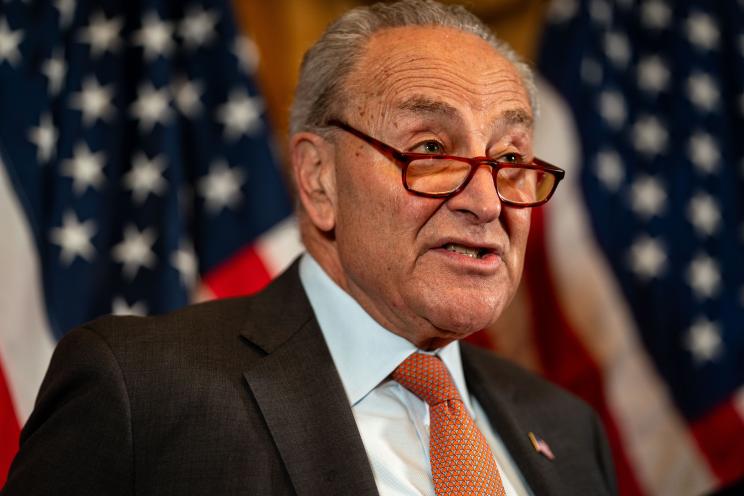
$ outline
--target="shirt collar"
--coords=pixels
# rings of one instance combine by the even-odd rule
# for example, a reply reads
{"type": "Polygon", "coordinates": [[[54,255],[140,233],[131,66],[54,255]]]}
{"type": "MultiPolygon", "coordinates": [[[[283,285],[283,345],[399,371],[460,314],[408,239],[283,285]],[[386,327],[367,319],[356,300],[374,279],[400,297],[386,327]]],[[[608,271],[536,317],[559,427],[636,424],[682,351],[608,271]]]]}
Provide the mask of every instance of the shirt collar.
{"type": "MultiPolygon", "coordinates": [[[[300,262],[299,273],[302,284],[313,309],[350,403],[353,407],[376,387],[409,355],[419,350],[409,341],[385,329],[378,323],[347,293],[332,280],[310,254],[305,253],[300,262]]],[[[469,412],[473,413],[462,367],[458,341],[434,351],[447,367],[469,412]]]]}

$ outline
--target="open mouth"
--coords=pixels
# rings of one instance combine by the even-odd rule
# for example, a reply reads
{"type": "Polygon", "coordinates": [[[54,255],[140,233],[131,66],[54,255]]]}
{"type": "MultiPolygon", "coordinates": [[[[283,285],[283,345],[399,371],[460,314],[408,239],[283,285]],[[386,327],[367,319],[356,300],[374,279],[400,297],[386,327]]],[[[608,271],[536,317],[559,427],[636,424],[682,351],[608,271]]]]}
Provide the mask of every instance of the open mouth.
{"type": "Polygon", "coordinates": [[[493,251],[487,248],[479,248],[469,247],[453,243],[448,243],[443,246],[445,250],[470,257],[476,259],[482,259],[487,255],[493,252],[493,251]]]}

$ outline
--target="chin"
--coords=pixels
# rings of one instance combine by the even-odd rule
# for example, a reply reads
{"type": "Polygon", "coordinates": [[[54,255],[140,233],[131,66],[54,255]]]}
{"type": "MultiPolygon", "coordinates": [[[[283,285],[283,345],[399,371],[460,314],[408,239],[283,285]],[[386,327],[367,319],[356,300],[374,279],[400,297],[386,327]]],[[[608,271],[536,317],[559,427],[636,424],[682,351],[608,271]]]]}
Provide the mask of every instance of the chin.
{"type": "Polygon", "coordinates": [[[459,341],[476,332],[481,330],[486,326],[480,327],[476,326],[471,328],[470,326],[465,327],[453,328],[452,326],[457,324],[452,322],[448,322],[437,324],[430,321],[431,327],[422,331],[418,337],[414,336],[413,342],[420,348],[424,350],[433,350],[444,347],[454,341],[459,341]]]}
{"type": "Polygon", "coordinates": [[[494,305],[487,301],[484,301],[479,304],[452,305],[452,302],[448,305],[430,309],[427,319],[434,327],[452,339],[462,339],[473,333],[488,327],[494,323],[499,316],[502,305],[494,305]]]}
{"type": "Polygon", "coordinates": [[[418,318],[418,342],[430,342],[445,343],[462,339],[476,332],[489,327],[496,321],[509,301],[513,293],[509,288],[502,284],[494,285],[463,285],[457,286],[443,282],[438,284],[428,280],[427,285],[417,285],[408,289],[403,300],[403,307],[411,310],[418,318]]]}
{"type": "Polygon", "coordinates": [[[496,319],[498,312],[492,308],[483,307],[479,308],[467,307],[454,307],[451,305],[430,307],[423,312],[418,314],[418,324],[408,328],[412,330],[405,337],[421,349],[432,350],[440,348],[454,341],[461,340],[472,334],[490,326],[496,319]]]}

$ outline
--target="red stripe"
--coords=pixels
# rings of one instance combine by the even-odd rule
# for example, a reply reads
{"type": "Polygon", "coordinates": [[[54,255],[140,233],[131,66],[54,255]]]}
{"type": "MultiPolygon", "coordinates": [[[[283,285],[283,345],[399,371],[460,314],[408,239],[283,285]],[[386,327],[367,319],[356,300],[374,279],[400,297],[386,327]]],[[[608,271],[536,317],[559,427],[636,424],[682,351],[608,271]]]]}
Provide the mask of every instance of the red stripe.
{"type": "Polygon", "coordinates": [[[715,409],[702,418],[691,424],[693,435],[709,463],[713,471],[720,480],[724,486],[744,478],[744,421],[731,402],[726,402],[715,409]]]}
{"type": "Polygon", "coordinates": [[[20,431],[19,424],[7,385],[3,371],[2,363],[0,361],[0,488],[4,485],[11,462],[17,451],[20,431]]]}
{"type": "Polygon", "coordinates": [[[205,276],[203,282],[214,294],[218,298],[253,294],[264,288],[271,280],[271,276],[252,245],[245,248],[213,270],[205,276]]]}
{"type": "Polygon", "coordinates": [[[569,322],[559,303],[546,248],[544,219],[545,213],[541,207],[532,212],[532,225],[527,250],[524,275],[532,309],[531,313],[533,320],[533,336],[544,374],[548,379],[579,396],[590,404],[600,416],[604,424],[609,440],[617,473],[620,494],[625,496],[643,494],[623,448],[618,428],[606,400],[601,371],[569,322]]]}

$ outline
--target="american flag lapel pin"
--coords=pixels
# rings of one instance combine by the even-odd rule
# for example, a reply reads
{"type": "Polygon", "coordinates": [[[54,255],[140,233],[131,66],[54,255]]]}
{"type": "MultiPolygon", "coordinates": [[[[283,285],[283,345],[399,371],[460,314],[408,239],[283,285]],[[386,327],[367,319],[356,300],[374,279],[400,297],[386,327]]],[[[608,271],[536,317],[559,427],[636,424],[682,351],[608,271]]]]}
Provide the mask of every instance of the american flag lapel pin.
{"type": "Polygon", "coordinates": [[[533,432],[529,432],[528,436],[535,450],[550,460],[554,460],[555,456],[552,451],[549,445],[544,440],[537,436],[533,432]]]}

